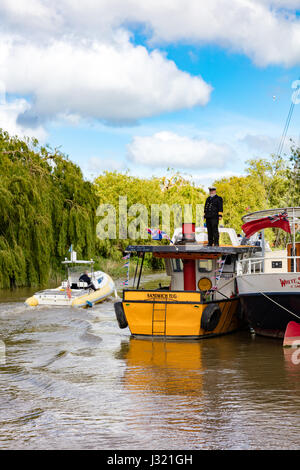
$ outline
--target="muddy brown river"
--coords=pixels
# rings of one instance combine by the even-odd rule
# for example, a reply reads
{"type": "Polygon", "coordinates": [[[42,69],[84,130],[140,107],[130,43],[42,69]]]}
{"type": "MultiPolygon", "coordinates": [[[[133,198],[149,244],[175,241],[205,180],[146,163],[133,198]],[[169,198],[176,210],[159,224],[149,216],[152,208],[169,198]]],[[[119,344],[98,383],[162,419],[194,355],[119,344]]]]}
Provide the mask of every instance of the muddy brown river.
{"type": "Polygon", "coordinates": [[[131,337],[128,329],[120,330],[115,319],[112,301],[107,301],[88,310],[56,307],[26,307],[23,302],[33,291],[19,289],[13,292],[1,291],[0,300],[0,449],[125,449],[141,450],[180,449],[198,450],[203,449],[300,449],[300,351],[283,350],[281,341],[253,336],[245,331],[226,336],[188,343],[138,340],[131,337]]]}

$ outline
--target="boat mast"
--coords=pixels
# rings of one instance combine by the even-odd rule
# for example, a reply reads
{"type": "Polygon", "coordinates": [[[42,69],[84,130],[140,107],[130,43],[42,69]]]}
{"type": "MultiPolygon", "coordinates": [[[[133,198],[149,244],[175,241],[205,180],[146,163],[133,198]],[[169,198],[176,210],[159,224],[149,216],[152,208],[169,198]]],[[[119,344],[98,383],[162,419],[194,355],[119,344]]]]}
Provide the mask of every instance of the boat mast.
{"type": "Polygon", "coordinates": [[[265,256],[265,233],[264,228],[261,233],[262,235],[261,239],[262,255],[262,270],[264,273],[265,263],[265,258],[264,260],[265,256]]]}
{"type": "Polygon", "coordinates": [[[293,271],[296,272],[296,251],[295,234],[295,209],[293,205],[293,208],[293,241],[293,258],[294,256],[293,263],[293,271]]]}
{"type": "MultiPolygon", "coordinates": [[[[293,92],[291,102],[292,100],[290,107],[286,121],[282,136],[278,147],[277,154],[278,157],[281,157],[281,153],[282,153],[286,137],[289,127],[293,113],[295,104],[297,104],[298,103],[294,101],[294,96],[295,94],[299,89],[299,78],[295,93],[293,92]]],[[[295,234],[295,221],[294,200],[294,196],[293,198],[293,214],[292,218],[293,222],[293,232],[292,236],[293,254],[293,271],[296,272],[296,255],[295,234]]]]}

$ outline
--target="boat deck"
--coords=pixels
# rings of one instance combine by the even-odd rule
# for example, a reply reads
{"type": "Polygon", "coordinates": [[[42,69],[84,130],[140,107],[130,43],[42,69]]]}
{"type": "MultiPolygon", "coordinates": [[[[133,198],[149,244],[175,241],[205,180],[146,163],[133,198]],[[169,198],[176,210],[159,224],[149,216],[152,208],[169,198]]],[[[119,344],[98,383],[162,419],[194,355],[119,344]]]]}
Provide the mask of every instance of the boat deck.
{"type": "MultiPolygon", "coordinates": [[[[68,295],[67,294],[66,290],[58,290],[52,289],[48,289],[46,290],[40,291],[35,294],[35,296],[50,296],[48,297],[56,296],[65,297],[68,295]]],[[[83,289],[71,289],[72,298],[79,297],[88,293],[90,291],[83,289]]]]}
{"type": "Polygon", "coordinates": [[[253,252],[253,253],[262,251],[261,247],[249,245],[244,245],[234,246],[230,245],[210,246],[204,245],[201,243],[185,243],[187,244],[167,245],[129,245],[124,252],[154,253],[154,255],[171,254],[169,255],[188,254],[196,254],[196,253],[204,255],[225,255],[245,253],[253,252]]]}

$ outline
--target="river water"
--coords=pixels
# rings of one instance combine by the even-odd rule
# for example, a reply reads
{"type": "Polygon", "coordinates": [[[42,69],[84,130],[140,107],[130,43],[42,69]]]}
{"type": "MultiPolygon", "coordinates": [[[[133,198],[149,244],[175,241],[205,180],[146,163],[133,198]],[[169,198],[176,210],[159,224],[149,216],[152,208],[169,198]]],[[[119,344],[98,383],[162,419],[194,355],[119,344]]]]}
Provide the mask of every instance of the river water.
{"type": "Polygon", "coordinates": [[[145,449],[149,450],[252,449],[298,449],[300,444],[300,351],[283,350],[281,341],[253,336],[245,331],[226,336],[188,343],[138,340],[130,337],[129,329],[120,330],[115,319],[112,301],[106,301],[88,310],[56,307],[25,307],[23,301],[32,293],[25,289],[12,292],[2,292],[0,307],[0,428],[0,449],[145,449]]]}

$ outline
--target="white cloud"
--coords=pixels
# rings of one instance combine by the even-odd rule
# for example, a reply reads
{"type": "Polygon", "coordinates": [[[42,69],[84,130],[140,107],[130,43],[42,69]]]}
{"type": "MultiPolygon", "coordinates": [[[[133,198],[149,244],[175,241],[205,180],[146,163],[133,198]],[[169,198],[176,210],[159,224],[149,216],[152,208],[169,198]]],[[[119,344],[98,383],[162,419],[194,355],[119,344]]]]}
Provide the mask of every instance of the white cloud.
{"type": "Polygon", "coordinates": [[[24,123],[35,122],[34,116],[40,119],[39,126],[48,119],[64,119],[75,124],[81,119],[98,119],[111,124],[131,124],[139,119],[164,113],[206,104],[210,98],[211,88],[200,76],[194,77],[178,69],[176,65],[158,50],[150,52],[145,46],[135,46],[130,35],[134,25],[144,27],[150,43],[158,45],[182,41],[193,44],[213,43],[247,55],[258,65],[276,64],[290,66],[300,63],[300,21],[294,11],[300,4],[299,0],[211,0],[207,3],[196,0],[151,0],[143,2],[139,0],[59,0],[2,0],[0,4],[1,29],[0,38],[0,78],[4,80],[9,93],[30,97],[31,107],[22,118],[24,123]]]}
{"type": "Polygon", "coordinates": [[[2,70],[2,77],[9,93],[32,95],[32,112],[46,118],[52,118],[58,115],[79,115],[83,117],[100,119],[112,123],[129,123],[144,117],[205,104],[209,99],[211,87],[199,77],[193,77],[177,68],[174,62],[168,60],[157,50],[149,53],[145,47],[140,46],[136,47],[130,42],[127,34],[119,32],[115,39],[115,43],[82,40],[77,43],[67,40],[53,40],[47,46],[29,42],[19,42],[10,38],[1,44],[0,51],[2,70]]]}
{"type": "Polygon", "coordinates": [[[0,128],[6,131],[11,135],[15,135],[21,138],[25,137],[33,137],[37,138],[41,141],[45,141],[47,134],[42,126],[38,125],[33,129],[25,125],[21,125],[18,121],[18,117],[30,109],[29,103],[24,99],[15,99],[10,101],[6,101],[6,96],[2,89],[0,92],[0,128]]]}
{"type": "Polygon", "coordinates": [[[45,2],[42,0],[14,0],[13,2],[10,0],[1,0],[0,9],[2,24],[2,30],[6,29],[8,31],[16,29],[27,33],[34,34],[35,30],[42,31],[45,33],[49,33],[49,31],[55,31],[58,27],[62,25],[62,19],[59,14],[58,9],[58,3],[55,7],[53,2],[51,7],[51,2],[45,2]]]}
{"type": "Polygon", "coordinates": [[[124,162],[113,158],[104,158],[93,156],[95,157],[90,157],[86,164],[82,168],[84,175],[91,180],[98,176],[101,173],[105,171],[112,171],[123,172],[127,170],[126,166],[124,162]]]}
{"type": "MultiPolygon", "coordinates": [[[[184,40],[198,44],[209,43],[216,43],[226,48],[246,54],[257,64],[262,66],[273,64],[295,65],[300,62],[300,22],[292,10],[282,10],[283,2],[278,2],[255,0],[210,0],[210,2],[200,2],[196,0],[188,0],[183,4],[181,0],[170,0],[161,6],[160,2],[149,2],[142,2],[145,9],[148,9],[148,20],[153,30],[153,42],[165,41],[169,42],[184,40]]],[[[293,2],[289,1],[286,5],[290,8],[293,2]]],[[[141,18],[146,18],[146,13],[140,14],[141,18]]]]}
{"type": "Polygon", "coordinates": [[[229,178],[234,176],[239,177],[245,175],[241,172],[236,172],[228,170],[224,171],[224,170],[220,171],[210,172],[205,172],[205,171],[201,173],[199,172],[194,173],[190,178],[197,186],[203,186],[204,190],[208,190],[209,186],[214,183],[214,182],[223,178],[229,178]]]}
{"type": "MultiPolygon", "coordinates": [[[[272,154],[276,154],[279,149],[279,145],[281,142],[281,136],[275,137],[269,135],[257,134],[247,134],[239,140],[239,142],[247,145],[250,150],[255,151],[261,155],[261,152],[265,156],[269,156],[272,154]]],[[[281,155],[289,154],[293,142],[298,142],[297,137],[293,135],[289,135],[285,138],[283,147],[281,150],[281,155]]]]}
{"type": "Polygon", "coordinates": [[[241,140],[240,138],[240,142],[245,144],[251,149],[265,153],[272,154],[270,153],[275,153],[276,147],[278,147],[279,139],[265,135],[257,134],[246,134],[241,140]]]}
{"type": "Polygon", "coordinates": [[[227,145],[221,145],[202,139],[195,139],[188,137],[179,135],[172,132],[163,131],[158,132],[151,136],[136,136],[128,146],[128,158],[132,163],[154,167],[191,168],[223,168],[234,156],[234,151],[227,145]]]}
{"type": "Polygon", "coordinates": [[[300,22],[295,13],[295,9],[300,7],[299,0],[211,0],[207,2],[196,0],[151,0],[147,1],[135,0],[87,0],[83,3],[76,0],[29,0],[25,2],[21,0],[2,0],[0,7],[0,14],[3,19],[2,30],[12,32],[19,35],[25,34],[33,38],[46,41],[51,37],[60,40],[67,36],[72,36],[76,41],[82,37],[99,40],[112,38],[116,29],[128,27],[133,23],[144,25],[150,38],[157,43],[162,42],[187,41],[194,43],[216,43],[247,55],[259,65],[275,64],[294,65],[300,63],[300,22]]]}
{"type": "Polygon", "coordinates": [[[267,6],[268,7],[272,6],[272,7],[288,9],[299,9],[300,7],[300,1],[298,0],[257,0],[261,3],[267,6]]]}

